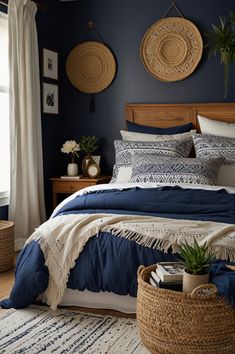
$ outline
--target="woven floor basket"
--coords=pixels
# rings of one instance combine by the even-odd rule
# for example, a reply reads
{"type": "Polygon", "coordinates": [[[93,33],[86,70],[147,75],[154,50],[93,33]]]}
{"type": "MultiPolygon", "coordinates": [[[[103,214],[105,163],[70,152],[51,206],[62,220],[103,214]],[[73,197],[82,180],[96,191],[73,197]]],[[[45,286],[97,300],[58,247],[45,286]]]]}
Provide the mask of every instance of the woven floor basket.
{"type": "Polygon", "coordinates": [[[149,277],[152,270],[156,269],[156,264],[148,267],[139,266],[138,275],[137,316],[137,321],[140,334],[142,341],[151,353],[162,354],[235,354],[235,309],[226,304],[224,300],[216,296],[216,287],[211,284],[203,285],[197,288],[190,294],[183,293],[154,287],[149,284],[149,277]]]}
{"type": "Polygon", "coordinates": [[[10,221],[6,221],[0,220],[0,272],[3,272],[13,268],[14,264],[14,223],[10,221]]]}

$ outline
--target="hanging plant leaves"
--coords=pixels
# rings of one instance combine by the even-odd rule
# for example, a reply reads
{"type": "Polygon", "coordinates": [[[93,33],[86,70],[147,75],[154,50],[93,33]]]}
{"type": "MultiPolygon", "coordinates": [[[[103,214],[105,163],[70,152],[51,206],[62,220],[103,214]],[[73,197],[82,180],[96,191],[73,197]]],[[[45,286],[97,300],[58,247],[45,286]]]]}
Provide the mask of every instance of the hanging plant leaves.
{"type": "Polygon", "coordinates": [[[230,10],[229,17],[230,15],[230,20],[233,27],[235,26],[235,13],[234,13],[231,11],[230,10]]]}
{"type": "Polygon", "coordinates": [[[224,68],[224,87],[225,91],[223,96],[226,97],[228,90],[230,67],[233,62],[235,62],[235,13],[230,12],[228,18],[220,18],[220,22],[217,26],[212,24],[212,29],[208,32],[206,34],[208,42],[205,46],[210,48],[208,57],[209,59],[213,56],[220,55],[220,61],[224,68]]]}

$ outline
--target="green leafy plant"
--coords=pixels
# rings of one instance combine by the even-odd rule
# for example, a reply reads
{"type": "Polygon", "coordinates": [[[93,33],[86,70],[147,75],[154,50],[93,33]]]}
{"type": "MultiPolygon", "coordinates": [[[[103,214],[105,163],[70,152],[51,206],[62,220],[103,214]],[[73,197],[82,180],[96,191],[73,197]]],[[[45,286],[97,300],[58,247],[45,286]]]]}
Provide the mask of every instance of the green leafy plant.
{"type": "Polygon", "coordinates": [[[192,246],[187,243],[187,241],[183,244],[179,246],[180,251],[179,252],[179,253],[182,258],[179,262],[184,266],[186,271],[191,274],[198,275],[204,274],[208,273],[208,271],[212,264],[215,259],[215,255],[212,253],[208,251],[208,247],[205,242],[203,245],[199,245],[196,239],[194,237],[194,242],[192,246]]]}
{"type": "Polygon", "coordinates": [[[98,141],[99,139],[95,136],[82,136],[80,140],[80,148],[85,154],[90,155],[94,153],[98,148],[98,141]]]}
{"type": "Polygon", "coordinates": [[[228,89],[229,76],[231,64],[235,62],[235,13],[230,12],[228,18],[220,18],[220,22],[217,26],[212,24],[212,29],[208,32],[206,34],[208,42],[205,46],[210,48],[208,57],[209,59],[213,56],[220,55],[220,61],[224,68],[224,83],[225,91],[224,96],[226,97],[228,89]]]}

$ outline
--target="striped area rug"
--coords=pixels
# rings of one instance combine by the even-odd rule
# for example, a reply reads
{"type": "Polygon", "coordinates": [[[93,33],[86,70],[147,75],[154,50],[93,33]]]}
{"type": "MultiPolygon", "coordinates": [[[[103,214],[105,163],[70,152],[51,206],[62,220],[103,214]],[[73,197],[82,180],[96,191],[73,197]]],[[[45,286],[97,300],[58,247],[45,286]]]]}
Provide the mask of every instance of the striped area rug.
{"type": "Polygon", "coordinates": [[[136,322],[134,319],[120,318],[95,314],[90,314],[74,311],[60,310],[54,311],[42,306],[30,306],[29,308],[21,310],[9,310],[0,316],[0,354],[13,354],[37,354],[41,353],[46,354],[52,353],[59,354],[75,353],[96,354],[103,353],[114,354],[122,354],[126,353],[145,354],[149,353],[141,343],[138,333],[136,322]]]}

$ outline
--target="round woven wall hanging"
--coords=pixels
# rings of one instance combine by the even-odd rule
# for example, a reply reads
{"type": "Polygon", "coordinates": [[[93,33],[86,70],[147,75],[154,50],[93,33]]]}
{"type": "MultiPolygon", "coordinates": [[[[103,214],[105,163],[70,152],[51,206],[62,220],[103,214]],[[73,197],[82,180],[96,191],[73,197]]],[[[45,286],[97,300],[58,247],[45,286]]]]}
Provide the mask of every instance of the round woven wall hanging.
{"type": "Polygon", "coordinates": [[[116,65],[114,57],[110,50],[102,43],[97,42],[93,41],[87,41],[77,45],[77,46],[72,50],[67,59],[66,65],[66,69],[67,75],[72,84],[78,89],[82,92],[91,94],[92,93],[97,93],[102,91],[110,85],[114,78],[116,69],[116,65]]]}
{"type": "Polygon", "coordinates": [[[181,80],[189,76],[196,68],[201,58],[203,49],[203,43],[200,33],[195,25],[190,21],[183,18],[175,17],[168,17],[158,21],[149,28],[142,41],[140,50],[143,63],[148,72],[156,78],[165,82],[172,82],[181,80]]]}

